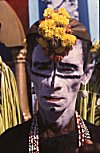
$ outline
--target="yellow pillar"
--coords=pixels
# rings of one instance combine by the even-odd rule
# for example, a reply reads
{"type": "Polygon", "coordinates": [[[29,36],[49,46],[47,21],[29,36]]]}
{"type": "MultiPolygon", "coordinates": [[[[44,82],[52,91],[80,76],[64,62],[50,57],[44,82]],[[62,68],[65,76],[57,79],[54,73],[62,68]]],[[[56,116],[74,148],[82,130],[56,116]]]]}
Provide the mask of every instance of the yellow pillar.
{"type": "Polygon", "coordinates": [[[29,120],[31,118],[31,114],[29,108],[28,99],[27,88],[26,73],[25,65],[26,59],[26,52],[27,52],[25,48],[24,48],[20,50],[17,48],[15,50],[15,47],[12,51],[13,56],[15,65],[15,75],[17,83],[19,96],[19,99],[22,113],[25,121],[29,120]]]}

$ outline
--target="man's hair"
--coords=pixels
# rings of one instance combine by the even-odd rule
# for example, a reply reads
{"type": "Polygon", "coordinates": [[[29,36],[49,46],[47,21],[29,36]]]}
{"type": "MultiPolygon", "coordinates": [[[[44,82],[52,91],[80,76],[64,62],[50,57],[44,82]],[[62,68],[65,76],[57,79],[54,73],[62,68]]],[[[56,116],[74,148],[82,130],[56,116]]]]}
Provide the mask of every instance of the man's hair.
{"type": "Polygon", "coordinates": [[[87,64],[92,64],[93,62],[91,56],[92,58],[92,52],[90,51],[92,46],[92,43],[87,42],[83,40],[82,41],[82,45],[83,53],[83,57],[84,63],[83,68],[84,72],[87,67],[87,64]]]}

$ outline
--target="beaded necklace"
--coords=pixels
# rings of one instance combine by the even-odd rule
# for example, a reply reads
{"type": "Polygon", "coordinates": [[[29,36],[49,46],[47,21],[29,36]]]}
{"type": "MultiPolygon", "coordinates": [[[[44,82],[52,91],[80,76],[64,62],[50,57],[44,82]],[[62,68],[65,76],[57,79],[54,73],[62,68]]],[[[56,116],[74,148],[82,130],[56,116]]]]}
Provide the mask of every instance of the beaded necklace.
{"type": "Polygon", "coordinates": [[[79,147],[84,145],[85,140],[90,139],[91,139],[89,131],[83,120],[80,116],[80,114],[79,116],[77,111],[75,112],[76,114],[76,119],[78,134],[78,143],[79,147]]]}
{"type": "MultiPolygon", "coordinates": [[[[32,124],[31,127],[29,134],[29,153],[39,153],[39,130],[38,125],[37,114],[35,114],[33,118],[32,124]]],[[[80,116],[80,114],[79,116],[77,111],[75,112],[76,116],[76,120],[78,133],[78,145],[79,147],[84,145],[85,140],[89,139],[89,140],[91,139],[89,131],[83,120],[80,116]]]]}
{"type": "Polygon", "coordinates": [[[37,114],[35,114],[33,118],[32,124],[31,127],[29,134],[29,153],[39,153],[39,131],[38,127],[37,114]]]}

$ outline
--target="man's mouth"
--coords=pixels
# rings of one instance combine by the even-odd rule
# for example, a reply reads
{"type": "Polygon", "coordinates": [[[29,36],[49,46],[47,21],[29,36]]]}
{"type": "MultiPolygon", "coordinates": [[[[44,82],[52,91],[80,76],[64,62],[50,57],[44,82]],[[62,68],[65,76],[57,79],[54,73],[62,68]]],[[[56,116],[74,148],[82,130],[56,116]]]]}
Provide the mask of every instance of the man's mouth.
{"type": "Polygon", "coordinates": [[[54,102],[59,101],[66,98],[63,97],[57,97],[53,96],[47,97],[49,96],[44,96],[44,97],[47,101],[54,102]]]}

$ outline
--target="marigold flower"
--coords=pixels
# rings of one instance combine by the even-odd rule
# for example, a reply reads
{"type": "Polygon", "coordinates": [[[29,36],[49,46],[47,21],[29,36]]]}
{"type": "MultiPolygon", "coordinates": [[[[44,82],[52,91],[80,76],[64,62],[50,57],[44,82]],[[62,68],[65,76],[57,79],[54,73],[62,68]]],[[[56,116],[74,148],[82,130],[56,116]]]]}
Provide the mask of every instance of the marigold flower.
{"type": "Polygon", "coordinates": [[[48,45],[46,41],[47,40],[45,40],[41,37],[39,38],[38,39],[38,43],[44,48],[46,48],[48,45]]]}
{"type": "Polygon", "coordinates": [[[48,8],[44,10],[44,14],[43,15],[44,17],[51,16],[51,14],[55,11],[51,8],[48,8]]]}
{"type": "Polygon", "coordinates": [[[58,13],[59,15],[63,15],[67,17],[68,18],[70,18],[70,16],[68,12],[63,8],[59,8],[61,9],[58,9],[58,13]]]}
{"type": "Polygon", "coordinates": [[[48,48],[46,52],[48,52],[48,54],[50,54],[53,52],[49,50],[54,50],[55,53],[58,54],[64,53],[66,51],[66,47],[70,49],[74,44],[75,46],[76,37],[73,35],[72,34],[71,27],[69,27],[69,20],[70,16],[66,10],[62,8],[61,8],[57,10],[56,11],[50,8],[46,8],[48,9],[45,9],[43,16],[44,16],[44,20],[41,22],[40,23],[38,28],[38,32],[40,36],[38,42],[42,47],[46,48],[46,47],[48,48]]]}

